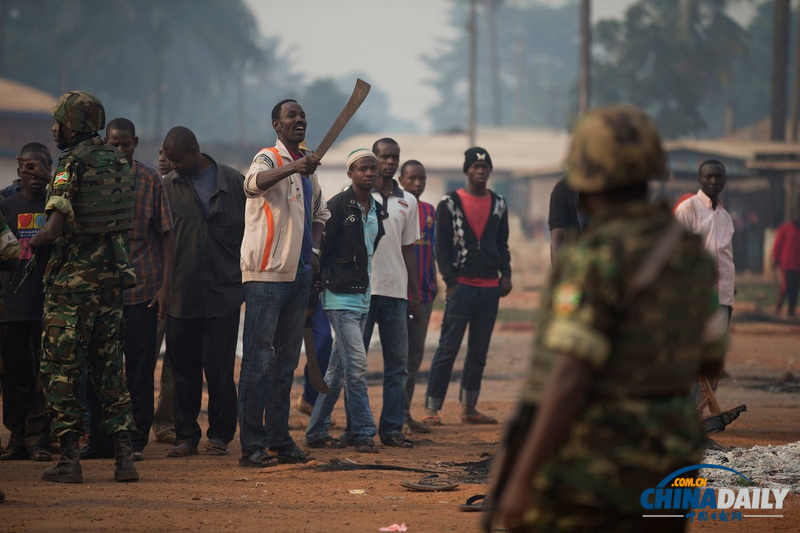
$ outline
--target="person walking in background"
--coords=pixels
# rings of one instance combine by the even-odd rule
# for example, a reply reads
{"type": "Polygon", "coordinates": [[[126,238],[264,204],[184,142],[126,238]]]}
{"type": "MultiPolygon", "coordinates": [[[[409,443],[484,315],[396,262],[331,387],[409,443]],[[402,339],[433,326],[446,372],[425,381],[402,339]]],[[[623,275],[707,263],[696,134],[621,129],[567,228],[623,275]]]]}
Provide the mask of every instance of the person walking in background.
{"type": "Polygon", "coordinates": [[[717,292],[720,304],[731,317],[735,288],[735,270],[732,243],[734,228],[732,219],[719,197],[726,185],[726,169],[720,161],[711,159],[703,162],[698,168],[700,189],[695,195],[679,204],[675,211],[675,216],[689,231],[702,236],[706,250],[715,259],[718,269],[717,292]]]}
{"type": "Polygon", "coordinates": [[[176,239],[176,249],[172,296],[169,308],[166,336],[175,389],[174,400],[175,445],[167,456],[180,457],[199,454],[197,449],[202,433],[197,420],[201,409],[204,371],[209,393],[207,442],[204,449],[211,454],[226,455],[236,430],[237,406],[234,370],[240,312],[244,294],[241,282],[240,248],[244,231],[245,198],[242,175],[230,167],[220,164],[202,151],[192,130],[179,126],[169,131],[163,142],[164,153],[174,169],[163,182],[172,213],[176,239]]]}
{"type": "Polygon", "coordinates": [[[466,151],[463,170],[467,177],[467,187],[450,193],[438,204],[436,222],[436,260],[446,288],[445,311],[438,348],[433,358],[426,398],[424,423],[436,426],[442,423],[437,413],[442,407],[449,384],[452,370],[468,325],[470,329],[459,397],[462,406],[461,421],[470,424],[497,424],[496,418],[481,413],[476,409],[493,329],[499,309],[499,299],[512,291],[510,255],[508,244],[509,229],[506,199],[487,188],[492,168],[492,160],[485,148],[473,147],[466,151]]]}
{"type": "MultiPolygon", "coordinates": [[[[20,150],[17,173],[22,191],[0,202],[0,213],[20,245],[19,265],[15,270],[2,273],[2,294],[4,306],[0,314],[0,354],[4,371],[0,376],[0,385],[3,391],[3,423],[11,433],[7,447],[0,454],[0,460],[18,460],[27,458],[34,461],[50,461],[50,422],[45,410],[45,401],[39,369],[41,357],[42,321],[44,305],[44,291],[43,278],[46,261],[43,259],[35,263],[35,272],[26,275],[29,264],[33,257],[30,241],[44,225],[47,189],[52,173],[52,158],[48,149],[40,143],[28,143],[20,150]]],[[[47,255],[43,249],[42,258],[47,255]]]]}
{"type": "Polygon", "coordinates": [[[359,148],[349,154],[347,160],[348,175],[353,185],[329,201],[330,217],[326,224],[321,257],[322,265],[323,305],[336,336],[325,379],[330,390],[329,394],[319,394],[305,434],[305,443],[311,448],[341,448],[352,445],[358,453],[378,453],[374,440],[376,430],[374,418],[370,408],[367,381],[367,354],[363,336],[370,305],[370,284],[373,255],[384,235],[384,222],[389,215],[370,193],[376,181],[379,162],[373,153],[365,148],[359,148]],[[333,439],[328,432],[331,414],[343,387],[345,391],[347,423],[345,432],[340,439],[333,439]]]}
{"type": "Polygon", "coordinates": [[[777,230],[772,252],[773,264],[775,268],[779,269],[782,275],[782,282],[781,293],[774,312],[780,313],[784,300],[788,303],[788,316],[794,317],[800,288],[800,214],[796,214],[793,220],[781,224],[777,230]]]}
{"type": "Polygon", "coordinates": [[[424,357],[425,343],[434,302],[438,291],[434,255],[435,231],[435,210],[434,206],[419,199],[425,190],[427,180],[425,168],[418,160],[408,160],[401,166],[399,181],[404,190],[412,194],[417,201],[420,235],[414,246],[414,250],[417,262],[417,275],[420,292],[420,301],[418,321],[408,321],[408,377],[405,389],[405,424],[413,431],[421,433],[430,433],[430,426],[416,420],[411,416],[411,405],[415,388],[416,376],[424,357]]]}
{"type": "Polygon", "coordinates": [[[289,433],[289,417],[291,406],[291,389],[301,350],[306,309],[314,273],[319,271],[319,245],[325,222],[330,216],[315,173],[319,162],[313,155],[303,152],[300,147],[305,138],[307,123],[304,110],[295,100],[287,99],[276,104],[272,111],[272,126],[277,135],[276,145],[262,150],[256,155],[246,176],[244,188],[247,198],[241,266],[246,302],[242,361],[239,384],[239,411],[242,454],[238,464],[243,467],[266,467],[277,463],[304,463],[314,459],[298,447],[289,433]]]}
{"type": "Polygon", "coordinates": [[[551,242],[550,249],[551,265],[555,263],[555,259],[560,249],[575,236],[582,234],[588,223],[588,217],[581,205],[579,193],[571,189],[567,183],[566,178],[562,178],[556,184],[551,193],[549,206],[548,223],[551,234],[551,242]]]}

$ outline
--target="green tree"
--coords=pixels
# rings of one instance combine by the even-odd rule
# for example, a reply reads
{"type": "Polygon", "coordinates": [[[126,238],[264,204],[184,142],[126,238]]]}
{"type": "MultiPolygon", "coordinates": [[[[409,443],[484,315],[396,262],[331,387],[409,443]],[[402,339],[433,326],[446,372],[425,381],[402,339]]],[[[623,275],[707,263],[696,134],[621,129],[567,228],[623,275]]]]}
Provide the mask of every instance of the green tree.
{"type": "MultiPolygon", "coordinates": [[[[502,120],[503,125],[520,125],[564,129],[577,107],[577,98],[575,88],[578,65],[578,4],[572,0],[557,8],[532,1],[520,3],[503,2],[496,10],[497,33],[502,120]]],[[[443,52],[424,56],[424,60],[434,75],[429,82],[439,94],[439,101],[429,109],[434,128],[441,131],[465,129],[467,119],[468,36],[465,25],[468,19],[469,2],[451,0],[449,11],[451,25],[459,31],[453,39],[440,41],[443,52]]],[[[479,2],[478,23],[478,83],[477,90],[478,124],[492,124],[491,80],[488,16],[479,2]]]]}
{"type": "MultiPolygon", "coordinates": [[[[128,115],[144,133],[161,138],[172,125],[182,124],[202,132],[205,139],[224,140],[238,137],[243,109],[263,105],[282,91],[283,83],[290,84],[298,79],[277,55],[277,41],[260,38],[251,13],[242,0],[136,0],[7,0],[0,7],[6,10],[5,23],[4,63],[6,76],[54,94],[77,88],[93,92],[104,101],[110,116],[128,115]]],[[[259,132],[246,128],[245,135],[259,132]]]]}
{"type": "Polygon", "coordinates": [[[709,128],[703,113],[703,102],[726,92],[731,88],[737,59],[745,54],[747,43],[746,31],[726,13],[727,0],[683,0],[679,5],[673,0],[641,0],[628,9],[623,20],[608,20],[599,22],[595,29],[596,46],[593,87],[596,103],[628,102],[638,105],[654,115],[664,136],[697,135],[709,128]]]}

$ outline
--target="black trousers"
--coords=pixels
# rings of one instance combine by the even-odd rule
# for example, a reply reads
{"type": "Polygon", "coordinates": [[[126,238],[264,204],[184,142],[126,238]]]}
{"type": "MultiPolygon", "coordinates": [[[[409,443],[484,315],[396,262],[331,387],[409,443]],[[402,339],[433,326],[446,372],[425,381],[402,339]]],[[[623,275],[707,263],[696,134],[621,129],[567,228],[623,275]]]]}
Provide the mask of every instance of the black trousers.
{"type": "Polygon", "coordinates": [[[5,373],[0,376],[3,398],[3,420],[5,427],[11,432],[10,445],[23,445],[27,448],[34,446],[50,447],[50,422],[45,411],[45,402],[39,370],[41,358],[42,334],[42,321],[20,321],[0,324],[0,352],[5,373]]]}
{"type": "MultiPolygon", "coordinates": [[[[124,306],[123,313],[125,327],[123,351],[124,355],[126,384],[131,396],[132,406],[136,430],[132,432],[132,443],[135,451],[142,451],[148,443],[150,430],[153,424],[154,410],[154,376],[157,356],[156,352],[158,313],[158,307],[148,308],[149,301],[137,304],[124,306]]],[[[103,447],[113,447],[111,436],[101,436],[99,426],[101,419],[101,407],[91,384],[91,380],[87,380],[87,407],[90,412],[90,440],[96,445],[103,447]]]]}
{"type": "Polygon", "coordinates": [[[197,420],[201,409],[203,390],[203,372],[208,386],[208,411],[209,427],[207,433],[208,439],[216,438],[227,444],[235,435],[237,420],[237,397],[234,379],[235,354],[238,336],[240,312],[237,308],[235,313],[222,317],[194,319],[180,319],[170,316],[167,323],[166,340],[174,384],[174,417],[176,444],[187,443],[198,446],[202,433],[197,420]]]}
{"type": "Polygon", "coordinates": [[[786,285],[786,290],[785,294],[788,301],[788,314],[791,316],[795,314],[798,298],[798,293],[800,290],[800,271],[788,270],[784,270],[784,273],[786,285]]]}

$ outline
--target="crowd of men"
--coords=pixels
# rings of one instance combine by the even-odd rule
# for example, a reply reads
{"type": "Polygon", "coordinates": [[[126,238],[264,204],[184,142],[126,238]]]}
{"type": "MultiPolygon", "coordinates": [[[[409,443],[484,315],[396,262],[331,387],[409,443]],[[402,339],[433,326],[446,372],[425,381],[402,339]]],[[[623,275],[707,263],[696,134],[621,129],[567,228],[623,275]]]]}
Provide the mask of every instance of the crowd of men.
{"type": "MultiPolygon", "coordinates": [[[[203,436],[198,422],[205,380],[209,396],[205,452],[227,456],[238,425],[242,452],[238,466],[259,468],[313,460],[307,449],[352,447],[359,453],[378,453],[377,438],[384,447],[413,448],[410,432],[428,433],[443,422],[439,416],[467,325],[470,331],[459,392],[462,424],[496,424],[498,420],[476,409],[500,298],[512,292],[507,201],[488,188],[493,159],[485,149],[473,146],[464,153],[465,187],[447,194],[436,208],[420,200],[426,185],[425,166],[415,159],[400,165],[401,147],[391,137],[352,151],[345,160],[350,186],[337,194],[322,192],[315,172],[321,161],[303,147],[308,123],[301,104],[288,98],[271,110],[277,143],[258,152],[245,176],[202,152],[194,132],[178,125],[162,140],[158,171],[134,159],[138,140],[133,122],[120,117],[105,124],[105,110],[97,98],[84,92],[68,92],[53,107],[54,137],[62,154],[53,173],[48,149],[37,143],[25,144],[19,155],[19,190],[1,203],[0,259],[5,307],[0,319],[4,421],[12,436],[0,459],[50,460],[51,439],[58,439],[62,459],[42,474],[45,481],[82,482],[81,458],[114,457],[116,481],[135,481],[151,428],[159,439],[173,444],[168,457],[196,456],[203,436]],[[419,421],[412,418],[411,407],[437,287],[437,267],[446,290],[444,317],[419,421]],[[306,386],[295,406],[310,416],[302,448],[289,433],[290,394],[305,334],[306,351],[316,354],[305,375],[324,372],[324,385],[306,386]],[[367,394],[367,354],[375,324],[380,332],[383,361],[383,403],[377,424],[367,394]],[[167,347],[159,409],[155,409],[154,376],[162,334],[167,347]],[[332,437],[332,410],[344,390],[346,430],[332,437]],[[237,390],[234,366],[242,302],[245,306],[242,361],[237,390]],[[79,449],[88,422],[89,444],[79,449]]],[[[647,181],[669,176],[661,141],[653,119],[632,106],[611,106],[591,112],[579,122],[567,160],[567,178],[552,191],[551,214],[553,272],[543,292],[534,355],[519,408],[510,423],[492,487],[493,506],[510,530],[641,530],[640,492],[676,469],[697,462],[704,441],[691,391],[698,377],[720,377],[733,301],[732,222],[719,197],[725,185],[725,167],[714,159],[699,166],[700,190],[674,209],[649,201],[647,181]]],[[[655,519],[646,525],[672,531],[674,524],[655,519]]]]}
{"type": "Polygon", "coordinates": [[[326,200],[315,173],[320,161],[304,147],[307,122],[302,106],[291,98],[277,103],[271,115],[278,141],[257,153],[245,176],[202,152],[194,132],[178,125],[162,139],[156,170],[135,159],[138,140],[134,123],[122,117],[106,122],[104,105],[91,94],[75,91],[64,94],[53,109],[55,142],[63,152],[53,172],[51,153],[40,143],[25,144],[19,155],[18,181],[8,188],[0,212],[8,222],[2,323],[4,421],[12,436],[0,459],[49,461],[52,443],[61,450],[61,461],[42,476],[52,482],[82,482],[81,459],[115,458],[115,480],[138,480],[135,462],[143,460],[151,429],[158,440],[173,444],[168,457],[198,455],[203,435],[198,423],[205,381],[208,393],[208,427],[203,447],[207,453],[225,455],[238,427],[242,451],[240,467],[259,467],[312,461],[308,448],[353,446],[359,452],[376,453],[379,446],[413,448],[410,432],[428,433],[435,426],[467,324],[472,324],[460,395],[463,422],[495,425],[498,420],[475,409],[499,300],[512,290],[506,202],[486,187],[493,166],[488,151],[476,147],[465,152],[466,187],[447,197],[437,209],[419,199],[427,185],[424,165],[412,159],[400,166],[400,145],[388,137],[350,154],[346,162],[351,186],[326,200]],[[436,261],[448,287],[444,333],[436,354],[421,421],[411,417],[411,402],[437,288],[436,261]],[[303,448],[289,435],[290,394],[307,324],[314,331],[309,340],[329,392],[322,394],[307,384],[295,406],[310,416],[303,448]],[[384,364],[383,408],[376,426],[366,393],[367,353],[375,325],[380,333],[384,364]],[[344,389],[348,428],[340,438],[330,438],[331,412],[344,389]],[[245,303],[242,363],[237,385],[234,369],[242,303],[245,303]],[[154,375],[162,338],[167,341],[157,408],[154,375]]]}

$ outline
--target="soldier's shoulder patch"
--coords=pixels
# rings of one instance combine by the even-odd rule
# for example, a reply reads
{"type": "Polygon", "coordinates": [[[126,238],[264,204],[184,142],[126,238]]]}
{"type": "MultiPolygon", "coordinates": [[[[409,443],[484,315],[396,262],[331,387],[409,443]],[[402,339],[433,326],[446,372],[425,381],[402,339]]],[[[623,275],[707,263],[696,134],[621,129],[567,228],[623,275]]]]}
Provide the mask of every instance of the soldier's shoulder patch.
{"type": "Polygon", "coordinates": [[[568,283],[559,285],[554,292],[553,302],[554,312],[558,315],[567,315],[573,313],[580,305],[582,294],[579,285],[568,283]]]}
{"type": "Polygon", "coordinates": [[[69,175],[67,171],[63,171],[56,174],[54,181],[54,186],[56,186],[67,183],[69,180],[69,175]]]}

